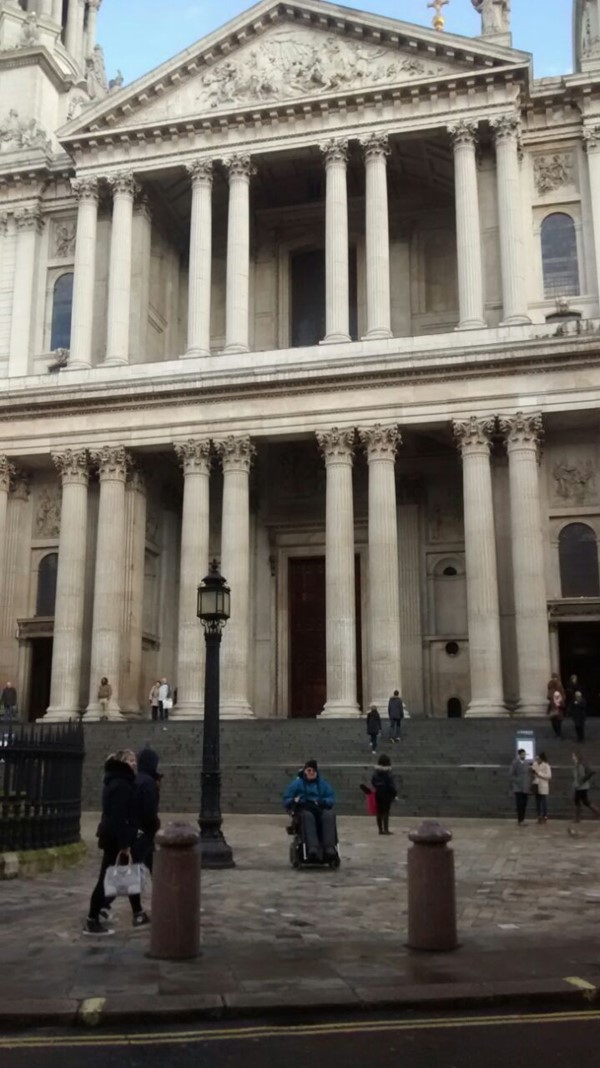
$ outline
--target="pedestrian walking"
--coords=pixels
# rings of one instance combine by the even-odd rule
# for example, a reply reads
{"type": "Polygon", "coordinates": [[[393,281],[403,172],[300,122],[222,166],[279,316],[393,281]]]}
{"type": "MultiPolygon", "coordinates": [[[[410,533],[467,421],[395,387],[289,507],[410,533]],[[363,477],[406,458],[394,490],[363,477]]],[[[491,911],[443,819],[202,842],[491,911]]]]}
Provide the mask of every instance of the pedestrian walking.
{"type": "Polygon", "coordinates": [[[562,735],[562,722],[564,715],[565,705],[565,701],[559,690],[555,690],[553,694],[547,711],[555,736],[561,739],[562,735]]]}
{"type": "Polygon", "coordinates": [[[17,691],[11,680],[8,680],[5,685],[0,696],[0,704],[3,710],[3,718],[9,722],[16,718],[17,712],[17,691]]]}
{"type": "Polygon", "coordinates": [[[584,687],[582,685],[577,674],[571,674],[565,688],[565,705],[567,706],[574,700],[575,694],[578,691],[585,695],[584,687]]]}
{"type": "Polygon", "coordinates": [[[597,818],[600,817],[600,810],[590,802],[589,793],[593,778],[595,773],[591,767],[587,765],[579,753],[573,752],[572,756],[573,766],[573,786],[574,792],[573,797],[575,809],[575,822],[581,822],[582,807],[589,809],[597,818]]]}
{"type": "Polygon", "coordinates": [[[524,824],[531,782],[530,768],[526,760],[526,751],[520,748],[517,755],[511,765],[509,774],[512,792],[515,799],[518,826],[523,826],[524,824]]]}
{"type": "Polygon", "coordinates": [[[159,757],[155,750],[147,745],[137,753],[137,772],[135,778],[134,811],[134,819],[137,831],[133,849],[133,858],[136,863],[143,863],[151,872],[153,866],[154,838],[160,827],[159,811],[159,785],[162,777],[158,771],[159,757]]]}
{"type": "Polygon", "coordinates": [[[560,677],[558,673],[553,673],[550,678],[547,684],[547,693],[548,711],[550,707],[554,693],[558,691],[564,700],[566,700],[565,690],[560,677]]]}
{"type": "Polygon", "coordinates": [[[388,702],[388,715],[390,723],[389,736],[390,742],[400,742],[402,721],[404,717],[404,704],[397,688],[393,693],[388,702]]]}
{"type": "Polygon", "coordinates": [[[573,721],[577,742],[582,744],[585,740],[585,724],[587,712],[587,703],[581,691],[577,690],[574,694],[573,699],[567,707],[567,713],[573,721]]]}
{"type": "Polygon", "coordinates": [[[106,676],[101,678],[98,688],[97,696],[100,707],[100,720],[108,720],[108,712],[110,700],[112,696],[112,688],[106,676]]]}
{"type": "Polygon", "coordinates": [[[161,682],[157,679],[151,688],[149,695],[149,701],[151,712],[151,717],[152,721],[157,721],[159,717],[159,693],[161,682]]]}
{"type": "Polygon", "coordinates": [[[382,728],[382,721],[378,710],[375,705],[371,705],[367,714],[366,721],[366,728],[370,741],[370,747],[372,752],[376,752],[378,741],[382,728]]]}
{"type": "Polygon", "coordinates": [[[550,781],[552,777],[552,771],[545,752],[540,752],[536,757],[531,768],[532,780],[532,791],[535,800],[538,823],[542,823],[547,822],[548,816],[548,798],[550,790],[550,781]]]}
{"type": "MultiPolygon", "coordinates": [[[[108,868],[119,862],[131,863],[133,859],[132,851],[137,835],[134,805],[135,790],[136,758],[132,750],[119,750],[107,758],[104,767],[105,776],[102,797],[102,816],[97,830],[98,846],[103,852],[98,880],[92,892],[87,920],[83,929],[83,934],[102,936],[111,935],[115,932],[107,923],[113,901],[105,896],[104,881],[108,868]]],[[[140,894],[129,896],[133,916],[132,921],[134,927],[142,927],[151,922],[142,907],[140,894]]]]}
{"type": "Polygon", "coordinates": [[[165,677],[160,680],[158,698],[159,696],[159,718],[161,721],[168,720],[170,711],[173,706],[172,688],[165,677]]]}
{"type": "Polygon", "coordinates": [[[371,784],[375,793],[376,803],[376,818],[379,835],[389,835],[393,833],[389,829],[389,817],[391,806],[397,795],[397,789],[392,772],[391,761],[387,754],[380,754],[371,779],[371,784]]]}

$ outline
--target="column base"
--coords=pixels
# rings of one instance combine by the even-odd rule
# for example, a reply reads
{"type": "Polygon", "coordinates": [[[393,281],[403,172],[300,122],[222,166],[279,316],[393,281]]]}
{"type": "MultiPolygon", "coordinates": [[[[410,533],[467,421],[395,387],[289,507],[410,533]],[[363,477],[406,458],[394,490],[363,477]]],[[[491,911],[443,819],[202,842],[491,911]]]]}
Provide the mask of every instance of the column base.
{"type": "Polygon", "coordinates": [[[192,348],[186,351],[180,358],[184,359],[189,358],[206,357],[211,355],[210,349],[196,348],[192,348]]]}
{"type": "Polygon", "coordinates": [[[242,354],[250,352],[249,346],[243,344],[235,343],[227,344],[223,350],[223,354],[242,354]]]}
{"type": "Polygon", "coordinates": [[[321,345],[333,344],[346,343],[351,341],[350,335],[343,332],[333,332],[327,335],[318,343],[321,345]]]}
{"type": "Polygon", "coordinates": [[[73,720],[78,720],[80,717],[80,709],[67,709],[56,707],[55,708],[49,707],[44,715],[36,720],[36,722],[43,723],[50,723],[67,722],[73,720]]]}
{"type": "Polygon", "coordinates": [[[248,703],[225,702],[221,702],[219,712],[220,719],[254,719],[255,717],[251,708],[248,703]]]}
{"type": "Polygon", "coordinates": [[[487,323],[482,319],[473,318],[475,319],[468,319],[460,321],[458,325],[455,327],[455,331],[487,329],[487,323]]]}
{"type": "Polygon", "coordinates": [[[508,710],[504,704],[491,699],[488,701],[482,700],[470,702],[465,714],[465,718],[485,718],[506,717],[509,715],[508,710]]]}
{"type": "Polygon", "coordinates": [[[502,320],[499,324],[500,327],[516,325],[531,325],[532,321],[527,315],[513,315],[502,320]]]}
{"type": "Polygon", "coordinates": [[[357,718],[360,713],[358,704],[330,702],[327,702],[322,711],[319,718],[323,719],[334,718],[357,718]]]}
{"type": "Polygon", "coordinates": [[[204,709],[203,704],[197,703],[190,703],[182,704],[178,703],[170,712],[169,716],[169,720],[202,720],[204,717],[204,709]]]}
{"type": "Polygon", "coordinates": [[[360,340],[372,340],[391,339],[393,335],[392,331],[387,328],[371,328],[360,340]]]}
{"type": "Polygon", "coordinates": [[[127,366],[129,363],[128,359],[120,357],[108,357],[100,363],[99,367],[116,366],[127,366]]]}
{"type": "Polygon", "coordinates": [[[102,714],[99,706],[95,705],[89,705],[82,718],[84,723],[105,721],[120,722],[125,722],[126,718],[118,708],[109,708],[105,714],[102,714]]]}
{"type": "Polygon", "coordinates": [[[521,698],[517,703],[515,713],[517,716],[524,717],[538,718],[545,717],[548,703],[547,701],[540,701],[538,694],[534,696],[521,698]]]}
{"type": "Polygon", "coordinates": [[[88,370],[92,367],[91,363],[81,360],[70,360],[65,366],[60,368],[60,372],[67,371],[65,372],[72,371],[88,370]]]}

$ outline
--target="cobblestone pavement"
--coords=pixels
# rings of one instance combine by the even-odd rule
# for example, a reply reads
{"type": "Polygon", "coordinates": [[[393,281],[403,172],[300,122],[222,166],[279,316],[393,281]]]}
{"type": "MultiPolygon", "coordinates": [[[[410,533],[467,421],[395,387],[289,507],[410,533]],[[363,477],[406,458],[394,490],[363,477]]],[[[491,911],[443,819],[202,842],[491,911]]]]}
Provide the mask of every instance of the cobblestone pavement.
{"type": "MultiPolygon", "coordinates": [[[[544,972],[543,953],[578,944],[579,959],[595,941],[600,915],[600,822],[584,822],[576,829],[564,822],[518,827],[511,821],[453,821],[457,883],[458,920],[462,949],[457,953],[435,958],[410,955],[406,949],[406,832],[416,821],[393,820],[394,837],[381,838],[368,818],[339,819],[342,868],[293,871],[289,865],[284,816],[226,817],[225,835],[235,851],[236,869],[202,874],[202,957],[184,964],[148,960],[148,930],[132,930],[128,902],[116,902],[116,934],[103,940],[82,937],[81,930],[100,857],[92,838],[97,819],[89,815],[84,821],[84,836],[90,844],[89,858],[76,869],[0,884],[0,955],[12,998],[95,997],[134,991],[138,995],[218,994],[228,997],[293,989],[296,997],[320,984],[330,994],[347,990],[348,981],[380,983],[455,981],[481,972],[475,956],[484,952],[503,976],[539,977],[544,972]]],[[[577,974],[573,949],[570,966],[566,960],[559,974],[577,974]]]]}

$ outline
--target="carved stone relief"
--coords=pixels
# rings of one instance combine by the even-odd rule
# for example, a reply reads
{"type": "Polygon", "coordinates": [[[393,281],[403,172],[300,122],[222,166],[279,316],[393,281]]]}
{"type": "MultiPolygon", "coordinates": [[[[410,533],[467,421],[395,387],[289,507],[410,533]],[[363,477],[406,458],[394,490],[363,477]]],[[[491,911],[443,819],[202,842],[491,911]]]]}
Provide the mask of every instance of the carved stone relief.
{"type": "Polygon", "coordinates": [[[36,119],[22,119],[16,109],[12,108],[4,119],[0,119],[0,152],[5,151],[40,149],[49,154],[53,153],[51,142],[45,130],[36,119]]]}
{"type": "Polygon", "coordinates": [[[71,260],[74,256],[76,239],[76,220],[55,220],[52,230],[51,256],[58,259],[67,259],[71,260]]]}
{"type": "Polygon", "coordinates": [[[38,499],[34,523],[34,536],[38,538],[57,538],[60,532],[61,512],[61,497],[59,487],[55,489],[46,489],[41,492],[38,499]]]}
{"type": "Polygon", "coordinates": [[[564,187],[573,184],[573,156],[569,153],[555,153],[536,156],[534,160],[534,178],[537,194],[544,195],[564,187]]]}
{"type": "Polygon", "coordinates": [[[560,500],[570,503],[580,504],[588,500],[595,495],[595,479],[594,466],[591,460],[574,461],[563,459],[555,463],[552,467],[552,476],[554,483],[554,496],[560,500]]]}

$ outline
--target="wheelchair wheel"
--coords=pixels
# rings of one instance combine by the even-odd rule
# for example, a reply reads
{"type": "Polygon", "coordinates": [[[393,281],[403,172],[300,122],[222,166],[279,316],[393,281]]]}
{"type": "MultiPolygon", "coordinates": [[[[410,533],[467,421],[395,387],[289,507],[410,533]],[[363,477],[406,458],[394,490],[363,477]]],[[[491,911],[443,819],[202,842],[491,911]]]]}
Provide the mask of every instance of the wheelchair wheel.
{"type": "Polygon", "coordinates": [[[289,857],[291,866],[296,869],[300,867],[300,860],[298,855],[298,851],[296,843],[292,841],[289,848],[289,857]]]}
{"type": "Polygon", "coordinates": [[[336,853],[335,857],[331,858],[329,865],[331,869],[339,869],[341,865],[341,860],[340,855],[336,853]]]}

